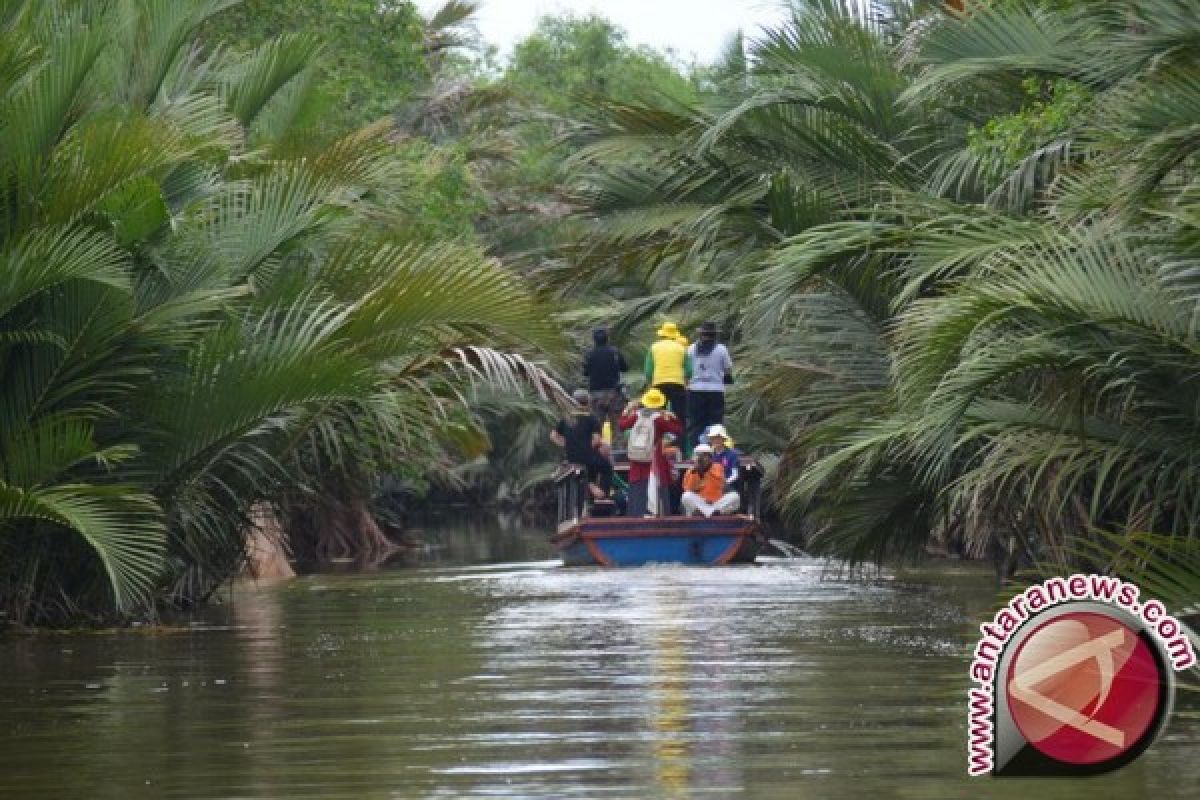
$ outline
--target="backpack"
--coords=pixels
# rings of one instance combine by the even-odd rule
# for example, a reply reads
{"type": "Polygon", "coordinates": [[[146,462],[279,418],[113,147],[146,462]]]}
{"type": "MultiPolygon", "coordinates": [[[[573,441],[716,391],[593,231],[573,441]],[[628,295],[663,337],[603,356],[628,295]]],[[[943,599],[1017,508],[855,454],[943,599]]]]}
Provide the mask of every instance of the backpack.
{"type": "Polygon", "coordinates": [[[627,449],[627,456],[630,462],[647,463],[652,463],[655,443],[655,420],[659,414],[640,414],[638,419],[630,431],[627,449]]]}

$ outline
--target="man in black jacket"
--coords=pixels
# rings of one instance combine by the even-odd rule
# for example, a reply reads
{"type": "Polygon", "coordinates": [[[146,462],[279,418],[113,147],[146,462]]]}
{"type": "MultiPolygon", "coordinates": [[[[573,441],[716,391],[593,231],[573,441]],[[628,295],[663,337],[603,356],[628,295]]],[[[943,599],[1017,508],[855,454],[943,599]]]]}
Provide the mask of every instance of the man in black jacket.
{"type": "Polygon", "coordinates": [[[550,438],[556,444],[564,448],[567,461],[586,467],[589,482],[599,482],[599,496],[608,497],[612,486],[613,466],[602,448],[601,433],[601,424],[589,411],[589,396],[587,391],[578,388],[573,395],[576,407],[570,417],[559,422],[555,429],[550,432],[550,438]]]}
{"type": "Polygon", "coordinates": [[[612,434],[615,438],[618,428],[618,421],[625,403],[621,389],[622,373],[628,369],[628,365],[619,351],[608,343],[608,331],[603,328],[598,328],[593,331],[592,335],[595,346],[585,354],[583,365],[583,375],[587,379],[592,413],[602,426],[605,420],[610,422],[612,434]]]}

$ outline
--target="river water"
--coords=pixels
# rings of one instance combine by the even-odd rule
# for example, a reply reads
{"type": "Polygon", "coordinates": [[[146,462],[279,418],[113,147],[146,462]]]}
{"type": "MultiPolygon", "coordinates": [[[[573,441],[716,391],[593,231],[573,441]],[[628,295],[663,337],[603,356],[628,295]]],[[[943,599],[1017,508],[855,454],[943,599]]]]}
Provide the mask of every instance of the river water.
{"type": "Polygon", "coordinates": [[[1145,798],[1195,797],[1200,780],[1200,719],[1178,716],[1148,754],[1118,773],[1082,781],[966,779],[965,774],[965,695],[972,624],[996,602],[989,572],[968,565],[940,564],[924,572],[864,579],[834,574],[814,559],[768,559],[756,566],[704,569],[657,567],[626,571],[566,570],[553,563],[543,532],[514,525],[433,526],[424,533],[432,548],[421,558],[372,573],[311,576],[281,586],[239,589],[229,601],[169,629],[20,636],[0,640],[0,796],[27,798],[752,798],[773,799],[858,797],[1145,798]]]}

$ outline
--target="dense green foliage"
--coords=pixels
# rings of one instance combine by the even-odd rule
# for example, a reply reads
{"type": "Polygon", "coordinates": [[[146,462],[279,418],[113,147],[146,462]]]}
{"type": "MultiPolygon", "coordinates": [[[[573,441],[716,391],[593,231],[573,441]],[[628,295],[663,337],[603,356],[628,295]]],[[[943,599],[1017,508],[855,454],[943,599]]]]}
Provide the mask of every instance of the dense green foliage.
{"type": "Polygon", "coordinates": [[[538,367],[497,347],[535,353],[557,340],[519,279],[468,243],[435,242],[415,225],[405,183],[412,167],[392,143],[387,123],[346,134],[309,153],[288,137],[290,111],[305,104],[320,45],[304,34],[283,34],[250,51],[193,49],[194,32],[224,1],[132,0],[116,3],[36,2],[0,5],[0,608],[11,621],[39,623],[149,611],[158,597],[185,603],[202,599],[242,566],[250,510],[273,507],[286,523],[295,516],[362,535],[372,527],[366,507],[381,470],[419,476],[449,465],[451,453],[478,453],[487,442],[466,406],[463,388],[480,383],[555,390],[538,367]]]}
{"type": "Polygon", "coordinates": [[[555,454],[543,435],[554,408],[517,389],[559,390],[532,357],[550,357],[565,381],[576,379],[543,301],[554,297],[558,325],[579,331],[607,321],[633,361],[659,318],[722,320],[739,361],[731,417],[738,441],[770,462],[775,503],[809,530],[812,548],[856,561],[912,556],[936,546],[975,555],[1018,552],[1053,565],[1123,569],[1186,597],[1200,523],[1200,300],[1196,279],[1200,257],[1200,14],[1195,1],[971,3],[963,15],[938,2],[815,0],[798,5],[789,23],[733,44],[719,63],[686,74],[597,16],[544,18],[500,76],[473,75],[455,51],[475,3],[452,1],[424,20],[409,2],[231,3],[224,0],[0,0],[0,611],[23,624],[149,612],[157,601],[205,598],[245,562],[248,521],[267,510],[315,561],[380,532],[370,505],[384,477],[517,495],[536,483],[555,454]]]}
{"type": "Polygon", "coordinates": [[[602,16],[592,15],[580,17],[570,15],[542,17],[535,31],[516,46],[505,77],[520,93],[546,111],[557,114],[578,113],[582,101],[588,98],[603,98],[619,101],[635,100],[657,92],[686,98],[693,93],[691,85],[675,66],[654,50],[631,46],[624,31],[602,16]]]}
{"type": "Polygon", "coordinates": [[[982,128],[968,131],[968,141],[974,153],[982,157],[998,152],[1002,158],[1002,168],[1013,169],[1040,146],[1068,132],[1077,122],[1081,115],[1086,114],[1094,101],[1091,93],[1084,84],[1063,77],[1049,82],[1030,77],[1021,83],[1028,100],[1020,111],[990,119],[982,128]]]}
{"type": "MultiPolygon", "coordinates": [[[[455,72],[436,82],[428,105],[400,114],[406,128],[420,131],[466,157],[462,160],[474,182],[463,187],[458,206],[479,210],[475,231],[488,250],[524,273],[553,264],[566,267],[555,251],[563,241],[580,241],[582,230],[571,214],[573,207],[566,171],[574,150],[566,135],[579,118],[589,118],[596,103],[668,97],[694,98],[696,91],[690,78],[666,56],[630,43],[624,31],[603,17],[566,15],[541,17],[535,30],[516,47],[510,62],[498,77],[471,80],[455,72]]],[[[524,503],[545,499],[549,478],[561,459],[561,450],[550,443],[545,432],[554,424],[556,410],[518,398],[493,395],[476,399],[495,448],[486,456],[455,470],[459,490],[480,499],[524,503]]],[[[558,303],[560,324],[583,345],[589,334],[571,315],[578,305],[574,297],[558,303]]],[[[579,385],[579,349],[555,365],[564,384],[579,385]]]]}
{"type": "Polygon", "coordinates": [[[479,4],[470,0],[448,0],[424,18],[409,0],[382,3],[371,0],[334,0],[330,2],[239,0],[208,19],[199,31],[200,41],[216,46],[239,49],[258,47],[282,35],[307,37],[321,45],[302,81],[286,89],[297,96],[288,109],[287,129],[270,131],[271,148],[276,151],[309,150],[356,127],[394,118],[400,132],[416,135],[397,137],[398,155],[408,166],[398,178],[403,187],[410,234],[430,240],[475,240],[475,224],[486,209],[486,198],[470,165],[473,144],[461,136],[465,127],[451,123],[452,137],[445,136],[441,126],[464,111],[453,103],[440,109],[446,94],[456,96],[461,88],[482,85],[482,79],[471,75],[476,59],[470,21],[479,4]]]}
{"type": "Polygon", "coordinates": [[[323,46],[314,75],[315,88],[309,122],[328,134],[380,120],[393,112],[398,104],[412,97],[430,77],[425,55],[425,24],[414,3],[409,0],[241,0],[207,21],[202,32],[203,39],[213,44],[244,49],[256,48],[284,34],[304,33],[319,38],[323,46]]]}
{"type": "Polygon", "coordinates": [[[1133,3],[971,3],[961,16],[938,3],[821,1],[798,4],[790,23],[764,33],[714,88],[693,102],[609,102],[606,118],[579,125],[575,188],[589,236],[570,245],[569,292],[590,289],[600,308],[641,334],[663,312],[693,323],[710,315],[722,318],[733,335],[744,383],[736,398],[740,440],[779,454],[773,494],[787,513],[806,522],[814,549],[858,560],[916,555],[933,545],[979,554],[1014,548],[1048,564],[1107,566],[1097,554],[1142,531],[1154,531],[1193,554],[1200,521],[1200,346],[1195,276],[1200,250],[1200,139],[1200,7],[1191,0],[1143,0],[1133,3]]]}

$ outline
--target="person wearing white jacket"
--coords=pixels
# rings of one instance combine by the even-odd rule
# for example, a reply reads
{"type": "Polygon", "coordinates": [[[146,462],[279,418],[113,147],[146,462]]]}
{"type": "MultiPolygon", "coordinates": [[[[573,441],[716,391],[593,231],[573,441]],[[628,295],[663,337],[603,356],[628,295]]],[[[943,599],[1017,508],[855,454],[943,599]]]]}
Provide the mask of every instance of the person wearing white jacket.
{"type": "Polygon", "coordinates": [[[733,364],[728,349],[718,341],[718,333],[716,323],[708,320],[700,328],[700,340],[688,347],[688,356],[692,367],[688,387],[687,446],[694,446],[701,433],[711,426],[723,423],[725,403],[725,387],[733,382],[733,364]]]}

